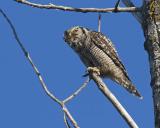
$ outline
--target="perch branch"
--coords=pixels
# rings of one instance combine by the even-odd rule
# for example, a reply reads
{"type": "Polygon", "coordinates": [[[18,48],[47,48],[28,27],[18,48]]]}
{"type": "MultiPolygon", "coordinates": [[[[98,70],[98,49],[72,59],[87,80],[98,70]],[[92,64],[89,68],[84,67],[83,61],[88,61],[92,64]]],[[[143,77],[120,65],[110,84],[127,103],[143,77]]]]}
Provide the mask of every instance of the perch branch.
{"type": "Polygon", "coordinates": [[[27,60],[28,60],[32,67],[40,82],[45,92],[50,98],[61,106],[64,113],[72,123],[74,127],[75,128],[79,128],[78,124],[77,123],[72,116],[67,108],[62,101],[61,102],[58,98],[57,99],[55,95],[51,93],[47,87],[47,86],[44,81],[38,69],[33,62],[33,60],[32,60],[30,55],[29,54],[29,53],[25,48],[19,38],[15,28],[14,27],[11,21],[4,12],[0,9],[0,12],[4,17],[10,26],[13,32],[13,34],[17,42],[24,54],[27,60]]]}
{"type": "Polygon", "coordinates": [[[115,12],[116,9],[116,12],[137,12],[141,11],[141,8],[135,7],[130,7],[122,8],[118,7],[117,9],[113,8],[77,8],[65,6],[60,6],[53,4],[52,3],[43,5],[44,4],[38,4],[31,2],[30,2],[26,0],[15,0],[15,1],[20,3],[23,4],[33,7],[45,9],[51,9],[60,10],[67,11],[80,12],[84,13],[91,12],[108,13],[106,12],[115,12]]]}
{"type": "Polygon", "coordinates": [[[139,128],[135,122],[125,109],[117,99],[107,87],[100,77],[96,72],[89,71],[90,77],[93,79],[97,86],[104,95],[113,105],[120,114],[131,128],[139,128]]]}
{"type": "Polygon", "coordinates": [[[68,102],[78,95],[87,85],[90,80],[90,78],[88,76],[84,83],[80,86],[81,87],[77,89],[74,93],[64,100],[63,101],[64,104],[68,102]]]}

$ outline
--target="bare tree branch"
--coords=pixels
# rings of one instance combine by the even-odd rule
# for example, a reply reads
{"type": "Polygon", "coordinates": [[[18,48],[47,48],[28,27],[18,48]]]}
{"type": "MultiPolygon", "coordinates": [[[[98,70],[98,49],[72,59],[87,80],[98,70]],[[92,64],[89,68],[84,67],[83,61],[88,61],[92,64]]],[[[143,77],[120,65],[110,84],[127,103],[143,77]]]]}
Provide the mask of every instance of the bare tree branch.
{"type": "Polygon", "coordinates": [[[74,92],[74,93],[64,100],[63,99],[63,103],[67,103],[68,102],[77,96],[87,85],[90,80],[90,78],[88,76],[84,83],[80,86],[81,87],[74,92]]]}
{"type": "Polygon", "coordinates": [[[93,12],[97,12],[106,13],[111,12],[137,12],[141,11],[141,8],[135,7],[120,8],[119,6],[116,10],[116,11],[115,10],[115,8],[78,8],[63,6],[59,6],[51,3],[49,4],[44,5],[42,4],[38,4],[31,2],[30,2],[26,0],[15,0],[15,1],[20,3],[23,4],[34,7],[38,8],[49,9],[61,10],[66,11],[83,12],[81,13],[93,12]]]}
{"type": "MultiPolygon", "coordinates": [[[[132,12],[132,15],[136,18],[139,23],[142,23],[143,20],[141,12],[132,12]]],[[[135,7],[135,5],[130,1],[132,0],[122,0],[123,3],[128,7],[135,7]]]]}
{"type": "Polygon", "coordinates": [[[105,84],[96,72],[92,71],[89,71],[89,73],[91,77],[94,81],[100,90],[104,95],[113,105],[120,114],[125,120],[127,123],[131,128],[139,128],[135,122],[125,109],[120,103],[117,99],[107,87],[105,84]]]}
{"type": "Polygon", "coordinates": [[[61,106],[64,113],[65,113],[72,123],[74,127],[75,128],[79,128],[78,124],[77,123],[72,116],[67,108],[63,102],[58,99],[55,95],[51,93],[47,87],[47,86],[44,81],[38,69],[33,62],[33,60],[32,60],[30,55],[29,54],[29,53],[25,48],[20,40],[16,31],[12,23],[5,13],[0,9],[0,12],[4,17],[10,26],[13,32],[13,34],[17,42],[24,54],[26,58],[30,63],[32,67],[40,82],[45,92],[50,98],[61,106]]]}

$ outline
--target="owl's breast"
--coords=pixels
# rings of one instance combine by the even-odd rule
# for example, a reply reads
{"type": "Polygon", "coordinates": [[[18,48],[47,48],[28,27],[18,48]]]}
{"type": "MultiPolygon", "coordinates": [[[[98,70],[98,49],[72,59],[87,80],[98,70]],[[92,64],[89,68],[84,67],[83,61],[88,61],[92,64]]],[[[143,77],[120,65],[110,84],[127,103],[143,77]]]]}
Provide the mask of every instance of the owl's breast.
{"type": "Polygon", "coordinates": [[[86,66],[87,67],[97,67],[100,71],[101,75],[107,77],[105,76],[110,76],[112,69],[115,68],[115,65],[110,57],[104,52],[96,46],[93,44],[94,45],[90,45],[90,47],[88,47],[84,48],[80,54],[80,57],[82,61],[86,66]]]}

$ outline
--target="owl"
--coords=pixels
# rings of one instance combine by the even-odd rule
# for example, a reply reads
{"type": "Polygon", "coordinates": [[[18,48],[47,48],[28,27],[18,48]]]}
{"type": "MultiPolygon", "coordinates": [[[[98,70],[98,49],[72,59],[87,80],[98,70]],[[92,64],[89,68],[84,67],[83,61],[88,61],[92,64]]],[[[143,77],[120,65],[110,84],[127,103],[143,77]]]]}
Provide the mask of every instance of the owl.
{"type": "Polygon", "coordinates": [[[67,43],[78,55],[86,67],[95,67],[99,70],[101,78],[109,78],[122,86],[128,91],[136,96],[137,96],[140,98],[142,98],[140,94],[132,83],[128,75],[124,66],[120,60],[119,58],[116,50],[110,39],[109,39],[101,33],[99,32],[93,31],[87,28],[76,26],[64,32],[64,39],[67,43]]]}

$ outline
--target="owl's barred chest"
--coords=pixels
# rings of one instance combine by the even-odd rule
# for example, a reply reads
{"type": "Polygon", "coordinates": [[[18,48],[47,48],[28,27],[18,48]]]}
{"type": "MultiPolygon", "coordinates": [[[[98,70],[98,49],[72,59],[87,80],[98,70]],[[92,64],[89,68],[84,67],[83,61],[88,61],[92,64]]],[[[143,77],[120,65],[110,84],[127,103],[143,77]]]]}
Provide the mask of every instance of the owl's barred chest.
{"type": "Polygon", "coordinates": [[[84,49],[79,53],[80,55],[80,57],[83,62],[86,66],[87,67],[95,67],[99,68],[102,75],[108,75],[106,74],[110,73],[111,69],[112,71],[114,67],[115,69],[115,66],[111,58],[105,53],[100,49],[93,44],[92,45],[84,47],[84,49]]]}

